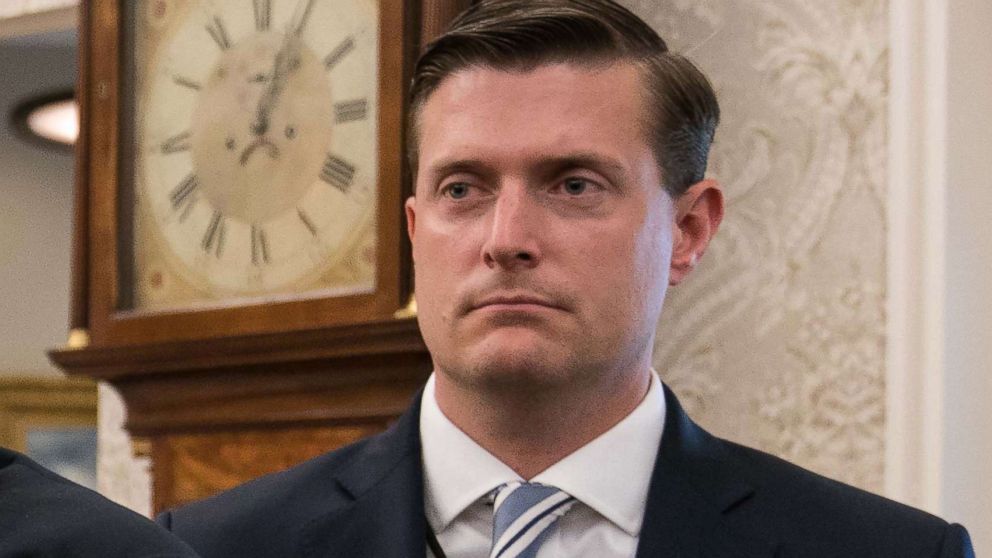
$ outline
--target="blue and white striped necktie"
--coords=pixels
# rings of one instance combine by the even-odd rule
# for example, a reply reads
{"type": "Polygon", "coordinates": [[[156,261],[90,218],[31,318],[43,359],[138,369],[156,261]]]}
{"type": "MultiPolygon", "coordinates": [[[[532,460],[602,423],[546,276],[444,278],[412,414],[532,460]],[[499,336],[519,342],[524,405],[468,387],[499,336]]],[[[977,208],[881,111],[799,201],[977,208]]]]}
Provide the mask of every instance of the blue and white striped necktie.
{"type": "Polygon", "coordinates": [[[493,543],[489,558],[534,558],[538,550],[550,533],[551,526],[575,504],[575,498],[554,487],[537,483],[511,482],[498,489],[494,504],[493,543]]]}

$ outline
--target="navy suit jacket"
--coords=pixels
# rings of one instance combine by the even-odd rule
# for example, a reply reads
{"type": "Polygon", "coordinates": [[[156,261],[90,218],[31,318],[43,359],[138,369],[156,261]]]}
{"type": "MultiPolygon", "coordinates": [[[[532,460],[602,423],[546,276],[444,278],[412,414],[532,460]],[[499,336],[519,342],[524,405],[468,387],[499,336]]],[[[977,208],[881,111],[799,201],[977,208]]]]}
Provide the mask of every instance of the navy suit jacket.
{"type": "Polygon", "coordinates": [[[0,558],[195,558],[195,553],[187,546],[148,519],[110,501],[97,493],[54,474],[25,456],[11,450],[0,448],[0,558]]]}
{"type": "MultiPolygon", "coordinates": [[[[814,474],[779,459],[712,436],[688,419],[671,391],[665,388],[668,414],[652,480],[636,558],[974,558],[967,531],[928,514],[814,474]]],[[[204,558],[289,557],[424,558],[426,525],[424,512],[418,400],[409,411],[386,432],[316,458],[281,473],[266,476],[206,500],[161,515],[157,520],[191,545],[204,558]]]]}

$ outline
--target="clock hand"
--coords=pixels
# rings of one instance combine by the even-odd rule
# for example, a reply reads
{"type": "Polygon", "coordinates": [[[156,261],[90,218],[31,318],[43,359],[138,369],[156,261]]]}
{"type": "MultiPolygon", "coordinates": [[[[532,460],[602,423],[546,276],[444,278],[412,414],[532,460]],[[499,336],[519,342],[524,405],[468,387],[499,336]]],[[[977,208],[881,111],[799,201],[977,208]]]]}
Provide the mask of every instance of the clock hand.
{"type": "Polygon", "coordinates": [[[291,20],[290,27],[292,34],[298,36],[302,34],[307,24],[314,4],[314,0],[307,0],[302,4],[298,4],[291,20]]]}
{"type": "Polygon", "coordinates": [[[256,118],[251,127],[254,134],[260,136],[264,135],[268,129],[269,123],[269,116],[284,88],[285,79],[289,72],[287,59],[289,54],[292,35],[287,36],[276,55],[270,83],[262,95],[257,108],[256,118]]]}
{"type": "Polygon", "coordinates": [[[271,83],[263,94],[258,106],[256,120],[251,124],[252,131],[255,135],[262,136],[267,132],[269,124],[269,116],[284,88],[286,77],[298,66],[299,37],[304,31],[313,8],[314,0],[308,0],[298,4],[288,26],[279,50],[275,58],[271,83]]]}

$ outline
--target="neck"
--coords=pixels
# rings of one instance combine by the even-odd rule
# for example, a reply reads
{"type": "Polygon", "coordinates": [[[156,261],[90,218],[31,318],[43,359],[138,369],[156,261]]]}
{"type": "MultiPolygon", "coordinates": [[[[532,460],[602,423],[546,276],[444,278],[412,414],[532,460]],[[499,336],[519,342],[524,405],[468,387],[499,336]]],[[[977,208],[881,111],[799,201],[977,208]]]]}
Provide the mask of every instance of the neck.
{"type": "Polygon", "coordinates": [[[620,382],[612,381],[603,386],[584,389],[567,388],[542,390],[528,389],[482,389],[452,381],[448,375],[439,370],[435,377],[435,394],[439,407],[448,419],[477,443],[525,479],[529,480],[607,431],[632,412],[642,401],[650,385],[650,367],[646,364],[635,373],[619,374],[620,382]]]}

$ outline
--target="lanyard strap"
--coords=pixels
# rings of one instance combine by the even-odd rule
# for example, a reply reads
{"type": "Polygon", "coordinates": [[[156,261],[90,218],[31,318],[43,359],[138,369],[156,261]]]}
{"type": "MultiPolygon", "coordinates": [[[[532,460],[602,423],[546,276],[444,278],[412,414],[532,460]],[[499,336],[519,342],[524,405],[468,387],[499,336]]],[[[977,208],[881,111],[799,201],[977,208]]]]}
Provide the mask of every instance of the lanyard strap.
{"type": "Polygon", "coordinates": [[[435,558],[447,558],[437,539],[437,538],[428,522],[426,525],[426,542],[428,547],[429,547],[435,558]]]}

